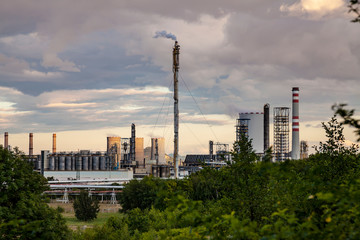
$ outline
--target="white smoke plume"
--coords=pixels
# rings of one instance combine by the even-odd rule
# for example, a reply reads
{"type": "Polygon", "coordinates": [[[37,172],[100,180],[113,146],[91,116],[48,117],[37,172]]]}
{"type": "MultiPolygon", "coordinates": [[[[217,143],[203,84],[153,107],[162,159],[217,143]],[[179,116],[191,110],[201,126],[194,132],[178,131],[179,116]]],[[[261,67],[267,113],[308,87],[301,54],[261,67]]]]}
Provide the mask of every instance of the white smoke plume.
{"type": "Polygon", "coordinates": [[[160,38],[158,37],[168,38],[173,40],[176,41],[177,39],[175,35],[171,33],[167,33],[164,29],[163,31],[158,31],[156,32],[154,37],[152,38],[160,38]]]}

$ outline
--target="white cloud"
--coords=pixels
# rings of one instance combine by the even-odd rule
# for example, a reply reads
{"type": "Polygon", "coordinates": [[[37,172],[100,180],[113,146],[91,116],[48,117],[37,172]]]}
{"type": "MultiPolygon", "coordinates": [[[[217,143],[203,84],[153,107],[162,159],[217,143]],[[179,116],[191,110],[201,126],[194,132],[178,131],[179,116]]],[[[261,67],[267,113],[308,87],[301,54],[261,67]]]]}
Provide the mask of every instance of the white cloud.
{"type": "Polygon", "coordinates": [[[308,17],[316,19],[321,18],[329,14],[331,14],[337,11],[342,10],[342,12],[344,12],[344,8],[347,4],[342,0],[300,0],[300,2],[297,2],[291,5],[283,4],[280,7],[280,11],[289,13],[290,15],[297,16],[308,16],[308,17]]]}

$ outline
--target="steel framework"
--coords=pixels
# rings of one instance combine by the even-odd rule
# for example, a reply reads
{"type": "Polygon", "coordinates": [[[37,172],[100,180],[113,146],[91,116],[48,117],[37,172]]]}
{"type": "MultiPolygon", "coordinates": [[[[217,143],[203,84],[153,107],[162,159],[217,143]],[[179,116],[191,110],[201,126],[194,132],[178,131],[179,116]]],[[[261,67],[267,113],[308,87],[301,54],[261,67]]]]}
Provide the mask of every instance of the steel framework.
{"type": "Polygon", "coordinates": [[[275,161],[283,161],[289,159],[289,111],[290,111],[288,107],[275,107],[274,110],[274,153],[275,161]]]}
{"type": "Polygon", "coordinates": [[[239,118],[238,120],[237,118],[236,133],[236,141],[240,141],[242,135],[248,136],[248,131],[249,123],[250,119],[243,119],[239,118]]]}

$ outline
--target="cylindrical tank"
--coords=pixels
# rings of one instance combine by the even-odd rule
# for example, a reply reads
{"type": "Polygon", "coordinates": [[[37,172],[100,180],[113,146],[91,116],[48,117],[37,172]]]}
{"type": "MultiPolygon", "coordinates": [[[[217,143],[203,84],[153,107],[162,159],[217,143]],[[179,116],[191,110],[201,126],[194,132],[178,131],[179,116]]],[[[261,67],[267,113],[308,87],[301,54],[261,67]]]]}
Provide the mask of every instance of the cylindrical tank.
{"type": "Polygon", "coordinates": [[[60,171],[64,171],[65,169],[65,156],[60,156],[59,159],[59,169],[60,171]]]}
{"type": "Polygon", "coordinates": [[[54,171],[55,169],[55,156],[51,156],[49,159],[49,171],[54,171]]]}
{"type": "Polygon", "coordinates": [[[92,159],[92,170],[94,171],[98,171],[99,169],[99,156],[93,156],[92,159]]]}
{"type": "Polygon", "coordinates": [[[93,167],[92,162],[93,164],[93,160],[92,156],[89,156],[88,159],[88,169],[89,171],[93,170],[92,167],[93,167]]]}
{"type": "Polygon", "coordinates": [[[72,160],[71,156],[66,156],[65,163],[65,170],[67,171],[71,171],[72,160]]]}
{"type": "Polygon", "coordinates": [[[89,170],[88,163],[88,156],[83,156],[82,159],[82,170],[87,171],[89,170]]]}
{"type": "Polygon", "coordinates": [[[99,166],[100,170],[106,170],[106,157],[105,156],[101,156],[100,158],[100,162],[99,166]]]}
{"type": "Polygon", "coordinates": [[[81,171],[82,169],[82,157],[78,155],[76,157],[75,155],[76,167],[76,171],[81,171]]]}
{"type": "Polygon", "coordinates": [[[71,170],[74,171],[76,170],[76,157],[75,156],[71,156],[71,162],[72,162],[71,166],[71,170]]]}
{"type": "Polygon", "coordinates": [[[263,152],[264,144],[264,118],[263,120],[264,115],[263,112],[247,112],[243,113],[239,113],[240,119],[249,119],[248,124],[248,135],[249,139],[252,139],[252,143],[254,151],[257,153],[261,153],[263,152]]]}

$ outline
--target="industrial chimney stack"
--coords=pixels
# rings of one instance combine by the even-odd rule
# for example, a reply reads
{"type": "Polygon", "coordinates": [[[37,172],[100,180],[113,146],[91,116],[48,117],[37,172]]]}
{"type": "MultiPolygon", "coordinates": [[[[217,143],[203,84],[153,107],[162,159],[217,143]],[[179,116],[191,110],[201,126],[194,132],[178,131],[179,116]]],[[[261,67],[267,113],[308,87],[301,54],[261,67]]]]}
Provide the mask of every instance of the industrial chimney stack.
{"type": "Polygon", "coordinates": [[[32,156],[33,154],[33,133],[29,133],[29,156],[32,156]]]}
{"type": "Polygon", "coordinates": [[[293,160],[296,159],[300,159],[300,150],[299,131],[299,88],[297,87],[293,87],[292,92],[292,101],[293,99],[292,108],[292,152],[291,157],[293,160]]]}
{"type": "Polygon", "coordinates": [[[53,142],[52,151],[54,155],[56,152],[56,135],[54,132],[53,137],[53,142]]]}
{"type": "Polygon", "coordinates": [[[7,149],[8,149],[8,132],[5,132],[4,135],[4,148],[7,149]]]}

